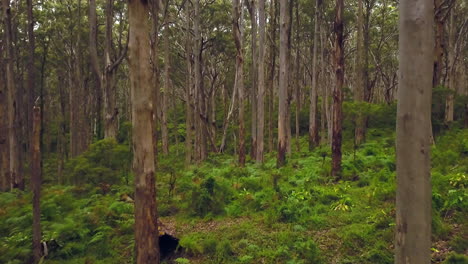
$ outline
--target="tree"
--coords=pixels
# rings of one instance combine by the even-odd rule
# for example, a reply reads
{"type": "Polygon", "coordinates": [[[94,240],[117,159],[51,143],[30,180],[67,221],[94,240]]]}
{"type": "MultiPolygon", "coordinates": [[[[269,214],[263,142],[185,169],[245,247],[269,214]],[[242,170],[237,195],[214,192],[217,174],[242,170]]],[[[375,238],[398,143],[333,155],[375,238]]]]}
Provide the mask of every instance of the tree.
{"type": "MultiPolygon", "coordinates": [[[[358,0],[357,28],[357,45],[356,49],[357,53],[356,62],[356,70],[357,74],[356,79],[356,84],[354,90],[354,98],[356,102],[364,102],[364,94],[366,89],[365,85],[367,85],[365,78],[366,78],[366,70],[367,66],[365,63],[365,58],[364,52],[365,52],[363,32],[364,23],[363,4],[363,0],[358,0]]],[[[361,113],[357,113],[355,131],[355,144],[360,145],[364,139],[365,133],[365,120],[361,113]]]]}
{"type": "Polygon", "coordinates": [[[31,163],[32,161],[31,180],[31,184],[33,192],[33,250],[34,262],[35,264],[40,263],[41,258],[42,254],[41,243],[41,239],[40,206],[41,184],[42,171],[41,162],[40,136],[41,124],[41,109],[38,107],[34,107],[33,112],[33,122],[32,141],[31,145],[32,153],[31,163]]]}
{"type": "Polygon", "coordinates": [[[258,83],[258,63],[257,38],[257,13],[256,0],[248,0],[244,2],[246,3],[250,14],[251,24],[251,54],[252,58],[251,73],[251,90],[250,94],[251,102],[251,155],[252,159],[256,159],[257,138],[257,130],[258,124],[257,115],[258,107],[257,103],[258,83]]]}
{"type": "Polygon", "coordinates": [[[35,63],[35,43],[34,26],[33,5],[32,0],[27,0],[28,33],[29,51],[27,70],[28,70],[28,75],[27,86],[28,84],[27,93],[27,110],[28,108],[27,115],[27,128],[28,134],[32,129],[33,119],[33,115],[32,111],[34,102],[35,90],[35,79],[36,74],[35,63]]]}
{"type": "Polygon", "coordinates": [[[156,156],[158,152],[158,145],[159,135],[158,130],[160,126],[160,79],[158,50],[159,34],[159,8],[160,1],[152,1],[150,7],[151,22],[152,27],[151,32],[151,62],[153,78],[153,94],[152,98],[153,106],[153,115],[152,117],[153,125],[154,152],[156,156]]]}
{"type": "Polygon", "coordinates": [[[341,150],[342,140],[342,103],[343,99],[342,90],[344,82],[344,42],[343,33],[344,29],[343,18],[344,0],[336,0],[334,29],[335,37],[335,52],[334,50],[335,74],[336,82],[333,91],[333,100],[332,123],[332,161],[331,176],[337,179],[341,179],[341,164],[342,154],[341,150]]]}
{"type": "Polygon", "coordinates": [[[8,93],[6,85],[5,75],[5,71],[3,57],[3,45],[0,45],[0,191],[5,191],[10,188],[9,175],[8,147],[8,140],[9,136],[8,123],[7,98],[8,93]]]}
{"type": "Polygon", "coordinates": [[[242,11],[242,7],[239,0],[233,0],[233,29],[234,39],[236,47],[236,65],[235,88],[238,92],[239,104],[239,147],[238,145],[239,165],[244,167],[246,158],[245,141],[245,133],[244,110],[244,82],[243,65],[244,61],[243,48],[243,28],[242,11]]]}
{"type": "Polygon", "coordinates": [[[279,99],[278,122],[278,151],[277,166],[280,167],[286,164],[286,154],[289,143],[288,132],[290,129],[288,121],[289,120],[288,113],[288,101],[289,71],[289,57],[290,43],[289,39],[291,28],[290,24],[291,22],[290,16],[289,1],[285,0],[280,0],[280,43],[279,82],[279,93],[278,91],[279,99]]]}
{"type": "Polygon", "coordinates": [[[276,76],[276,52],[277,48],[276,43],[277,38],[276,32],[277,34],[278,11],[278,0],[272,0],[270,4],[270,19],[271,17],[270,30],[269,34],[271,37],[269,43],[269,56],[270,58],[268,80],[268,117],[268,151],[272,152],[274,147],[273,145],[274,137],[273,133],[274,123],[274,114],[273,116],[275,101],[275,95],[274,91],[276,76]]]}
{"type": "Polygon", "coordinates": [[[148,24],[149,14],[148,1],[144,0],[128,0],[130,37],[129,42],[129,62],[132,102],[132,124],[133,160],[133,169],[135,176],[135,232],[136,264],[159,263],[158,227],[157,218],[155,178],[154,147],[153,149],[154,140],[152,130],[152,117],[153,113],[152,96],[152,73],[150,63],[150,44],[148,24]]]}
{"type": "Polygon", "coordinates": [[[193,156],[192,149],[193,151],[193,137],[194,123],[193,109],[194,105],[193,98],[193,82],[192,57],[193,53],[192,48],[192,34],[190,30],[191,27],[190,22],[191,12],[190,3],[188,0],[185,4],[186,22],[186,26],[185,33],[186,37],[185,42],[185,60],[187,69],[186,76],[185,101],[186,107],[186,122],[185,155],[185,163],[187,167],[191,163],[193,156]]]}
{"type": "Polygon", "coordinates": [[[317,65],[318,49],[320,34],[319,36],[320,15],[319,11],[320,5],[320,0],[316,0],[315,7],[314,35],[313,49],[312,60],[312,82],[310,96],[309,126],[309,149],[311,150],[316,147],[319,143],[318,123],[317,112],[317,101],[318,87],[317,83],[318,73],[317,65]]]}
{"type": "MultiPolygon", "coordinates": [[[[81,0],[78,0],[78,4],[76,17],[77,21],[75,25],[73,19],[70,19],[70,31],[69,33],[71,37],[69,47],[70,56],[68,58],[68,72],[69,100],[69,118],[70,126],[69,130],[70,138],[70,151],[71,157],[76,157],[86,150],[90,141],[90,122],[89,117],[87,114],[90,108],[87,103],[89,99],[85,86],[85,81],[82,69],[83,59],[83,52],[81,44],[81,21],[82,17],[81,0]],[[73,30],[75,26],[78,30],[73,30]]],[[[68,14],[70,18],[74,18],[74,12],[68,7],[68,14]]]]}
{"type": "Polygon", "coordinates": [[[259,41],[258,64],[258,82],[257,105],[258,108],[257,113],[257,128],[256,130],[257,134],[256,136],[257,140],[256,149],[257,151],[255,156],[257,162],[263,162],[264,156],[264,131],[265,119],[264,112],[265,108],[264,104],[265,90],[265,39],[266,36],[265,31],[265,0],[259,0],[259,5],[258,9],[259,13],[259,41]]]}
{"type": "Polygon", "coordinates": [[[430,174],[431,94],[433,67],[434,38],[433,27],[434,22],[432,1],[428,0],[413,1],[405,0],[400,2],[399,43],[399,80],[397,114],[396,159],[397,173],[396,214],[396,229],[395,246],[396,252],[395,263],[399,264],[408,263],[431,263],[430,249],[431,245],[431,197],[430,174]]]}
{"type": "Polygon", "coordinates": [[[16,188],[24,190],[24,180],[23,176],[19,171],[19,149],[17,137],[19,133],[18,122],[16,119],[18,110],[17,108],[16,95],[16,87],[14,75],[14,52],[12,36],[12,11],[10,5],[10,0],[3,0],[3,15],[5,26],[6,59],[6,76],[7,98],[8,133],[9,157],[9,177],[12,188],[16,188]]]}
{"type": "Polygon", "coordinates": [[[194,0],[194,20],[193,24],[194,30],[194,87],[195,104],[194,119],[196,137],[195,138],[195,148],[196,146],[195,156],[198,163],[205,160],[207,156],[207,139],[206,135],[207,129],[205,122],[206,120],[206,109],[204,87],[202,69],[202,56],[203,50],[202,43],[203,41],[200,28],[200,19],[201,15],[200,8],[200,0],[194,0]]]}
{"type": "Polygon", "coordinates": [[[116,106],[116,96],[115,77],[114,77],[118,67],[125,57],[127,49],[126,48],[122,51],[118,58],[114,58],[112,52],[114,48],[113,45],[113,12],[114,0],[106,0],[105,12],[106,16],[105,44],[104,55],[104,67],[101,68],[99,61],[97,47],[97,29],[96,0],[89,0],[89,4],[90,46],[91,63],[95,74],[99,80],[98,84],[104,96],[104,109],[103,113],[104,125],[104,138],[115,138],[117,135],[118,108],[116,106]]]}
{"type": "Polygon", "coordinates": [[[162,92],[162,101],[161,126],[162,148],[163,152],[165,155],[169,154],[169,145],[168,122],[168,96],[170,88],[170,73],[171,69],[170,62],[170,30],[168,18],[168,9],[169,1],[166,1],[165,10],[165,18],[164,43],[164,88],[162,92]]]}

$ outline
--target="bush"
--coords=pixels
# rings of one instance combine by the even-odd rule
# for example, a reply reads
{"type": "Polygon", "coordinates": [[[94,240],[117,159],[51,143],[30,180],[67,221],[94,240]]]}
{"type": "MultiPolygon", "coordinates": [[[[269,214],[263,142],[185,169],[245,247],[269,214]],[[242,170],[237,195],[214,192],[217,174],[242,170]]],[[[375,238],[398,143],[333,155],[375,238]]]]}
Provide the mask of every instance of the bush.
{"type": "Polygon", "coordinates": [[[468,263],[468,258],[467,256],[455,253],[452,253],[444,262],[444,264],[464,264],[468,263]]]}
{"type": "Polygon", "coordinates": [[[90,183],[96,185],[100,183],[117,184],[128,184],[130,169],[131,152],[128,145],[119,145],[114,139],[104,139],[92,144],[86,152],[75,158],[69,160],[66,164],[66,172],[69,182],[77,184],[90,183]]]}

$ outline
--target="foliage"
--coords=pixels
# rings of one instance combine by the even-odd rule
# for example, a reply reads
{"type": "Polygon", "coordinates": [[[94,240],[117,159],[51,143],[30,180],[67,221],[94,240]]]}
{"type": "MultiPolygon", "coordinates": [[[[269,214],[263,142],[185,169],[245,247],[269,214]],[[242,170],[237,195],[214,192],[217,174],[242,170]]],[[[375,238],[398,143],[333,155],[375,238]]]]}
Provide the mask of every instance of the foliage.
{"type": "MultiPolygon", "coordinates": [[[[393,263],[392,241],[395,223],[395,168],[393,134],[370,130],[368,140],[358,148],[348,145],[344,147],[343,166],[346,177],[338,183],[331,182],[324,170],[329,162],[329,148],[318,148],[311,152],[295,153],[286,166],[277,170],[273,154],[263,165],[248,163],[245,168],[238,168],[233,157],[226,155],[214,155],[201,165],[185,168],[181,152],[158,158],[158,204],[164,221],[171,221],[181,228],[180,245],[185,251],[174,263],[262,263],[330,263],[393,263]]],[[[80,170],[87,173],[86,180],[90,183],[72,186],[45,186],[41,203],[42,213],[43,240],[49,244],[49,255],[45,263],[131,263],[133,258],[133,203],[123,198],[133,196],[133,188],[119,177],[123,170],[128,170],[129,153],[128,146],[105,140],[94,143],[89,150],[68,165],[68,170],[74,178],[80,170]],[[94,167],[109,169],[109,174],[97,174],[94,167]],[[105,179],[114,184],[110,186],[95,184],[105,179]]],[[[432,153],[433,211],[433,240],[447,240],[452,251],[463,254],[466,247],[466,230],[462,227],[466,216],[467,156],[465,145],[456,139],[465,138],[467,131],[455,129],[438,138],[432,153]]],[[[24,263],[31,255],[30,247],[32,218],[31,193],[17,191],[0,194],[0,263],[24,263]]],[[[446,263],[463,263],[465,257],[454,254],[446,258],[446,263]]]]}
{"type": "Polygon", "coordinates": [[[104,139],[92,144],[86,152],[75,158],[69,160],[66,164],[66,175],[69,182],[77,184],[85,183],[100,184],[98,183],[117,184],[121,184],[128,183],[129,179],[129,174],[131,154],[129,146],[125,145],[117,144],[115,140],[111,139],[104,139]]]}

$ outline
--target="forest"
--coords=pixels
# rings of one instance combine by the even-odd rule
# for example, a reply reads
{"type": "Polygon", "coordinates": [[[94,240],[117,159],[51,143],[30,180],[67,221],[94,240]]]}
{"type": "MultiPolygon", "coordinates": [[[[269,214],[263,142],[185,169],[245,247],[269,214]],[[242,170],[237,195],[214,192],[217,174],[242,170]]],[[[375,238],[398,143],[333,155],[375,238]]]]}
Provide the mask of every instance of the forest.
{"type": "Polygon", "coordinates": [[[126,263],[149,264],[327,264],[464,264],[468,262],[468,2],[463,0],[57,0],[0,0],[0,264],[103,264],[126,263]]]}

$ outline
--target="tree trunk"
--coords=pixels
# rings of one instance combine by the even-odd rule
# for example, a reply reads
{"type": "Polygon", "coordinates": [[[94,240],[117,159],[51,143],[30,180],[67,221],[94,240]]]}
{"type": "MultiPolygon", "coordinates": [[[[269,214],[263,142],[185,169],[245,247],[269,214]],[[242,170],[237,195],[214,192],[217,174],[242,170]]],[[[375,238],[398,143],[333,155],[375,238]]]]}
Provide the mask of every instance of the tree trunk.
{"type": "Polygon", "coordinates": [[[28,136],[28,142],[29,140],[29,134],[32,130],[33,119],[32,115],[33,115],[32,111],[34,103],[35,91],[34,92],[35,82],[35,75],[36,71],[34,61],[35,63],[35,45],[34,26],[33,7],[32,0],[27,0],[27,5],[28,27],[28,41],[29,46],[28,63],[27,67],[28,75],[27,86],[28,86],[26,94],[27,94],[27,127],[26,131],[27,131],[26,135],[28,136]]]}
{"type": "Polygon", "coordinates": [[[31,163],[32,161],[31,174],[31,188],[33,192],[33,242],[32,240],[33,247],[33,251],[34,263],[39,263],[42,255],[41,244],[41,236],[40,209],[41,180],[42,175],[41,160],[40,138],[41,122],[41,109],[38,107],[34,107],[33,112],[33,121],[32,142],[31,146],[32,152],[32,156],[31,163]]]}
{"type": "Polygon", "coordinates": [[[280,54],[279,87],[279,99],[278,122],[278,151],[277,166],[281,167],[286,164],[286,155],[288,144],[288,130],[290,130],[288,114],[288,95],[289,73],[289,55],[290,43],[289,39],[291,27],[290,26],[290,16],[289,1],[285,0],[280,0],[280,54]]]}
{"type": "Polygon", "coordinates": [[[153,78],[153,91],[152,95],[153,111],[152,119],[153,129],[153,145],[155,156],[157,156],[158,152],[158,146],[159,134],[158,130],[160,126],[159,122],[160,120],[159,116],[160,109],[159,105],[160,93],[160,88],[159,67],[158,63],[159,59],[157,55],[158,53],[159,31],[159,1],[152,1],[150,11],[152,23],[151,40],[151,62],[153,78]]]}
{"type": "Polygon", "coordinates": [[[96,4],[96,0],[89,0],[89,12],[90,34],[90,48],[91,64],[96,76],[99,80],[98,85],[102,92],[104,99],[103,120],[104,118],[104,138],[116,138],[118,131],[117,119],[118,111],[116,104],[116,90],[114,78],[115,73],[125,54],[126,50],[122,52],[121,56],[116,60],[112,59],[113,40],[112,36],[113,28],[113,10],[114,0],[106,0],[106,30],[105,37],[104,60],[104,68],[101,68],[98,58],[97,47],[97,27],[96,4]]]}
{"type": "Polygon", "coordinates": [[[448,88],[451,92],[447,95],[446,102],[445,111],[445,115],[444,122],[448,125],[454,121],[454,95],[456,92],[456,87],[455,87],[457,75],[455,56],[456,51],[455,42],[455,35],[456,27],[454,17],[454,10],[452,10],[450,16],[449,33],[448,64],[448,75],[449,83],[448,88]]]}
{"type": "Polygon", "coordinates": [[[286,102],[287,105],[286,110],[286,139],[287,137],[286,143],[287,155],[291,156],[292,152],[292,137],[291,116],[291,112],[290,108],[293,98],[293,80],[294,64],[291,59],[291,41],[292,37],[293,13],[293,7],[294,2],[290,2],[288,10],[289,10],[289,21],[288,25],[289,25],[288,31],[287,42],[288,43],[287,47],[287,58],[289,70],[288,69],[287,93],[287,97],[286,102]]]}
{"type": "Polygon", "coordinates": [[[233,0],[233,27],[234,39],[236,47],[236,67],[235,88],[238,92],[239,104],[239,140],[238,151],[239,159],[238,161],[240,166],[244,166],[246,158],[245,143],[245,134],[244,111],[244,82],[243,65],[244,61],[243,54],[243,25],[242,8],[240,0],[233,0]]]}
{"type": "Polygon", "coordinates": [[[132,93],[132,131],[133,153],[133,169],[135,176],[135,237],[136,259],[136,264],[159,263],[158,226],[157,217],[155,179],[155,169],[152,126],[153,105],[152,89],[153,91],[152,78],[152,74],[150,62],[150,41],[149,37],[150,33],[147,22],[149,18],[149,14],[148,1],[142,0],[128,0],[130,40],[129,41],[129,59],[130,77],[132,93]]]}
{"type": "MultiPolygon", "coordinates": [[[[76,42],[72,43],[70,47],[71,51],[71,55],[69,59],[69,87],[70,91],[69,95],[70,111],[70,149],[71,157],[75,157],[81,154],[87,149],[89,141],[88,134],[88,127],[86,111],[87,106],[86,101],[86,95],[84,87],[84,81],[82,77],[81,65],[82,63],[81,36],[79,29],[76,33],[76,42]]],[[[81,0],[78,0],[78,11],[77,15],[78,19],[78,25],[81,25],[81,0]]]]}
{"type": "MultiPolygon", "coordinates": [[[[320,64],[321,72],[320,76],[322,91],[321,114],[321,144],[327,143],[328,133],[328,129],[327,116],[329,96],[328,95],[328,87],[326,79],[326,63],[324,53],[326,52],[325,37],[325,32],[324,23],[320,23],[319,28],[320,26],[320,45],[321,49],[320,56],[320,64]]],[[[322,19],[323,18],[321,13],[320,15],[322,19]]]]}
{"type": "Polygon", "coordinates": [[[432,85],[434,88],[441,84],[442,70],[442,61],[444,54],[444,28],[445,20],[443,17],[442,8],[443,0],[434,0],[434,6],[435,28],[435,42],[434,51],[433,74],[433,78],[432,85]]]}
{"type": "Polygon", "coordinates": [[[66,149],[67,151],[66,140],[66,100],[67,100],[64,89],[65,84],[62,80],[66,77],[58,75],[58,81],[59,87],[58,87],[60,107],[59,128],[57,138],[58,165],[57,170],[57,183],[60,185],[64,184],[63,172],[64,168],[65,160],[67,154],[66,149]]]}
{"type": "Polygon", "coordinates": [[[344,48],[343,50],[344,42],[343,35],[344,27],[343,20],[344,0],[336,0],[335,19],[334,29],[335,37],[335,73],[336,81],[333,92],[332,131],[332,161],[331,176],[337,180],[341,179],[341,166],[342,154],[341,150],[342,140],[342,101],[343,99],[342,90],[344,82],[344,48]]]}
{"type": "Polygon", "coordinates": [[[24,178],[19,172],[19,163],[18,159],[19,155],[18,141],[17,136],[20,130],[15,119],[17,115],[16,92],[16,88],[14,74],[14,54],[12,38],[12,28],[11,21],[12,17],[10,4],[10,0],[3,0],[3,15],[5,26],[6,66],[6,75],[7,97],[8,134],[9,156],[9,174],[11,189],[16,188],[24,190],[24,178]]]}
{"type": "Polygon", "coordinates": [[[112,33],[113,31],[113,10],[114,0],[107,0],[106,7],[106,32],[104,56],[105,56],[105,63],[102,75],[102,85],[104,97],[104,120],[105,124],[104,133],[104,138],[116,138],[118,131],[118,110],[116,106],[116,90],[114,78],[115,72],[122,59],[115,61],[112,59],[113,41],[112,33]]]}
{"type": "MultiPolygon", "coordinates": [[[[365,50],[363,36],[363,29],[364,25],[363,18],[363,0],[358,0],[357,28],[357,48],[356,69],[357,75],[356,79],[356,83],[354,91],[354,98],[355,102],[362,103],[364,100],[365,84],[366,66],[364,60],[364,54],[365,50]]],[[[365,123],[364,113],[361,113],[358,111],[355,122],[355,144],[358,146],[363,142],[365,134],[365,123]]],[[[361,109],[360,107],[357,109],[361,109]]]]}
{"type": "Polygon", "coordinates": [[[256,149],[257,151],[255,156],[257,162],[262,163],[264,160],[264,128],[265,120],[264,113],[265,105],[264,107],[265,87],[265,68],[264,70],[265,62],[265,36],[266,38],[265,29],[265,0],[259,0],[259,42],[258,65],[258,82],[257,105],[257,134],[256,136],[257,140],[256,149]]]}
{"type": "Polygon", "coordinates": [[[300,146],[299,137],[300,131],[299,120],[301,104],[301,83],[300,72],[301,74],[300,55],[301,51],[300,44],[300,29],[299,6],[299,1],[296,1],[296,42],[297,42],[296,46],[296,50],[295,67],[294,66],[295,74],[294,83],[295,95],[295,99],[296,103],[295,108],[296,113],[295,114],[295,135],[296,149],[298,153],[300,150],[300,146]]]}
{"type": "Polygon", "coordinates": [[[274,148],[274,143],[273,145],[274,137],[273,133],[274,123],[274,114],[273,116],[275,101],[275,94],[274,90],[276,77],[276,39],[277,17],[277,12],[278,0],[271,0],[270,9],[270,18],[271,16],[270,31],[271,39],[269,43],[270,63],[269,75],[268,86],[269,95],[268,106],[268,151],[272,152],[274,148]]]}
{"type": "Polygon", "coordinates": [[[196,149],[196,158],[198,162],[204,161],[207,157],[206,134],[206,130],[207,128],[205,124],[206,113],[205,96],[203,87],[202,64],[202,40],[200,28],[200,0],[194,0],[194,34],[195,40],[194,49],[195,53],[194,55],[195,59],[194,68],[195,96],[195,120],[194,118],[195,125],[196,139],[195,143],[196,149]]]}
{"type": "Polygon", "coordinates": [[[431,198],[430,173],[430,154],[431,82],[433,68],[432,64],[434,51],[433,17],[433,4],[431,0],[421,0],[413,1],[405,0],[400,2],[399,43],[399,80],[397,114],[396,159],[397,169],[396,217],[395,258],[395,263],[400,264],[414,263],[423,264],[431,263],[430,249],[431,245],[431,198]]]}
{"type": "Polygon", "coordinates": [[[257,136],[257,114],[258,108],[257,104],[258,74],[258,64],[257,37],[257,13],[256,0],[248,0],[248,4],[251,21],[251,50],[252,54],[251,81],[251,91],[250,95],[251,101],[251,153],[252,160],[256,160],[257,136]]]}
{"type": "Polygon", "coordinates": [[[185,150],[185,165],[188,166],[192,162],[193,158],[193,135],[194,125],[193,108],[194,104],[193,100],[192,61],[192,44],[190,28],[191,28],[190,23],[190,9],[189,4],[191,3],[187,1],[185,4],[186,18],[186,64],[187,68],[186,83],[187,81],[185,94],[186,98],[186,127],[185,150]]]}
{"type": "Polygon", "coordinates": [[[7,97],[8,91],[6,86],[5,73],[5,64],[3,60],[3,45],[0,45],[0,191],[6,191],[10,188],[9,177],[8,147],[8,122],[7,97]]]}
{"type": "MultiPolygon", "coordinates": [[[[364,51],[362,55],[364,56],[363,61],[364,66],[363,67],[364,77],[363,75],[364,101],[370,103],[371,103],[373,99],[373,85],[369,83],[369,73],[368,69],[369,61],[369,57],[370,37],[370,23],[371,13],[374,6],[376,2],[375,0],[365,0],[365,7],[366,11],[363,15],[363,41],[364,51]]],[[[365,127],[367,124],[367,116],[364,119],[365,127]]]]}
{"type": "Polygon", "coordinates": [[[319,145],[318,123],[317,114],[317,96],[318,92],[317,77],[318,79],[317,61],[319,37],[320,13],[319,14],[320,2],[322,0],[316,0],[315,9],[314,38],[312,60],[312,81],[310,99],[309,125],[309,150],[313,149],[319,145]]]}
{"type": "Polygon", "coordinates": [[[168,155],[169,153],[169,137],[167,124],[168,108],[168,95],[170,88],[170,47],[169,38],[170,30],[167,24],[164,34],[164,89],[162,93],[162,119],[161,126],[162,146],[163,154],[168,155]]]}
{"type": "Polygon", "coordinates": [[[227,131],[231,118],[233,115],[235,103],[235,99],[237,98],[237,92],[238,90],[236,88],[237,85],[235,84],[231,98],[231,102],[230,103],[228,112],[226,117],[223,123],[223,133],[221,141],[221,144],[219,148],[219,152],[222,153],[224,152],[226,144],[227,132],[229,131],[227,131]]]}

